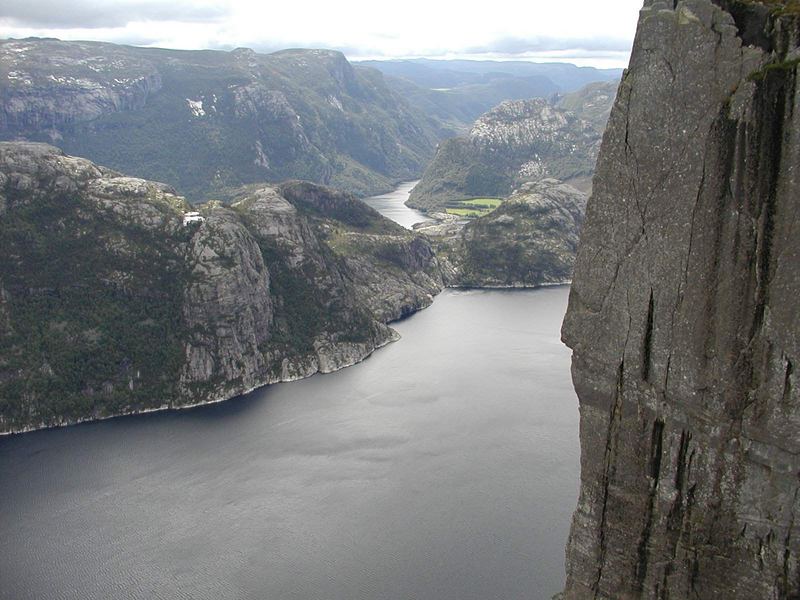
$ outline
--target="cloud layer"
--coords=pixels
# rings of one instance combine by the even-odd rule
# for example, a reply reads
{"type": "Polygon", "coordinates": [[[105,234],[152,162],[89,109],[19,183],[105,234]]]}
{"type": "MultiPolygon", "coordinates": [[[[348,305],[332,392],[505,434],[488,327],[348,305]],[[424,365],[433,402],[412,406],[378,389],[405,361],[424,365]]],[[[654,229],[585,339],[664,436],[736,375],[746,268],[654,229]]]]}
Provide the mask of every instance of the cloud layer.
{"type": "Polygon", "coordinates": [[[192,49],[247,46],[264,52],[289,47],[322,47],[338,49],[353,58],[381,58],[423,56],[440,58],[455,57],[516,58],[543,60],[564,60],[601,66],[623,66],[627,61],[641,0],[617,0],[613,3],[601,3],[591,0],[538,1],[493,0],[491,5],[472,5],[454,0],[406,0],[401,4],[385,4],[362,0],[341,0],[334,2],[257,3],[244,0],[5,0],[0,8],[0,37],[46,36],[67,39],[90,39],[120,43],[192,49]]]}
{"type": "Polygon", "coordinates": [[[167,21],[180,23],[207,22],[220,22],[230,15],[230,5],[223,2],[207,2],[188,0],[174,0],[167,2],[160,0],[125,0],[110,2],[97,2],[90,0],[4,0],[0,14],[0,18],[15,27],[28,28],[38,27],[67,30],[71,29],[120,28],[134,22],[167,21]]]}

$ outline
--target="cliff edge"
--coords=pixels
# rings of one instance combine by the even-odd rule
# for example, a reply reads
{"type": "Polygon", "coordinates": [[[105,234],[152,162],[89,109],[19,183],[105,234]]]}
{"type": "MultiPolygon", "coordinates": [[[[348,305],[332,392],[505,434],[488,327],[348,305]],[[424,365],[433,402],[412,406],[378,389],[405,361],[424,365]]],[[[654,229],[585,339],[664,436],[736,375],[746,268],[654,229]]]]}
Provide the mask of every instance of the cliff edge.
{"type": "Polygon", "coordinates": [[[573,349],[573,378],[580,401],[582,465],[580,496],[568,545],[566,599],[701,598],[800,598],[800,533],[800,397],[796,367],[800,358],[800,318],[796,309],[800,290],[800,187],[800,96],[796,90],[800,32],[798,3],[691,0],[663,2],[649,0],[642,9],[629,70],[625,73],[603,141],[581,240],[562,339],[573,349]]]}

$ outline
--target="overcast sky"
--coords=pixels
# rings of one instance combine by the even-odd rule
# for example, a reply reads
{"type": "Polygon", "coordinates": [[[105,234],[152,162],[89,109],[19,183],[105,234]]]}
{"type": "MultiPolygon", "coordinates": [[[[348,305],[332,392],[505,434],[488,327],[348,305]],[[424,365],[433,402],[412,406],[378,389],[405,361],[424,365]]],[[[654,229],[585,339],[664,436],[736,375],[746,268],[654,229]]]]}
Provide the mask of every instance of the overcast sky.
{"type": "Polygon", "coordinates": [[[488,0],[472,3],[467,0],[406,0],[390,3],[373,0],[330,0],[326,2],[295,0],[270,1],[226,0],[0,0],[0,38],[36,36],[103,41],[184,49],[249,47],[264,52],[289,47],[331,48],[341,50],[351,59],[416,57],[445,58],[500,58],[541,60],[559,60],[600,67],[626,67],[641,0],[558,0],[488,0]]]}

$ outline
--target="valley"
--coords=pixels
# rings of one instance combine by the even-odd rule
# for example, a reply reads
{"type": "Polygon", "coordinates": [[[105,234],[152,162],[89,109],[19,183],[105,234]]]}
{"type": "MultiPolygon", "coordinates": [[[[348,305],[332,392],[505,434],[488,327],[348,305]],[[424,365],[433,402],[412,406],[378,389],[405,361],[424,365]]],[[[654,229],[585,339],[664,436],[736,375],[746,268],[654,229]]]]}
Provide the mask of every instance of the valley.
{"type": "Polygon", "coordinates": [[[63,0],[62,4],[13,2],[0,14],[0,208],[0,587],[0,600],[262,599],[451,600],[795,600],[800,597],[800,388],[798,384],[800,264],[800,0],[638,0],[525,4],[397,6],[391,14],[351,3],[125,2],[63,0]]]}

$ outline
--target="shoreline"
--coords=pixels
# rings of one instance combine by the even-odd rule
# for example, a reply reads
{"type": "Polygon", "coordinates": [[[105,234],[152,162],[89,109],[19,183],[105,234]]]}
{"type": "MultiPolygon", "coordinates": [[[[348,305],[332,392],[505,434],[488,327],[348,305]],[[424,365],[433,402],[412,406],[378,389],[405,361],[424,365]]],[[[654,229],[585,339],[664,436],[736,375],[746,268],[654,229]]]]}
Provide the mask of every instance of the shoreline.
{"type": "MultiPolygon", "coordinates": [[[[357,365],[367,359],[376,351],[400,340],[401,336],[393,329],[394,335],[382,343],[376,346],[362,357],[355,361],[344,363],[331,370],[322,370],[318,368],[314,372],[303,375],[275,379],[231,395],[210,400],[175,406],[165,404],[161,406],[123,412],[97,417],[87,417],[54,424],[32,426],[0,432],[0,438],[41,431],[57,429],[130,416],[134,416],[160,412],[181,411],[226,402],[272,385],[302,380],[317,375],[331,374],[357,365]]],[[[571,281],[566,281],[562,283],[546,283],[534,286],[483,286],[479,287],[459,286],[447,286],[441,290],[470,291],[528,291],[551,287],[570,285],[571,281]]],[[[415,311],[407,316],[391,322],[402,321],[434,304],[432,303],[415,311]]]]}
{"type": "Polygon", "coordinates": [[[357,365],[366,360],[376,351],[400,340],[400,334],[390,328],[393,334],[383,342],[377,345],[359,359],[349,362],[343,363],[335,368],[328,370],[317,369],[310,373],[267,381],[263,383],[230,395],[219,398],[174,406],[168,404],[137,410],[126,411],[99,417],[86,417],[54,424],[39,425],[5,431],[0,431],[0,438],[13,436],[40,431],[52,430],[120,418],[161,412],[180,411],[222,403],[247,395],[257,390],[278,384],[298,381],[318,375],[332,374],[344,369],[357,365]]]}

